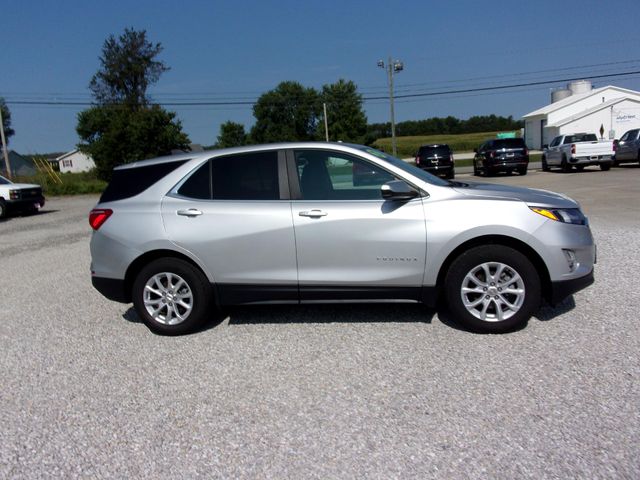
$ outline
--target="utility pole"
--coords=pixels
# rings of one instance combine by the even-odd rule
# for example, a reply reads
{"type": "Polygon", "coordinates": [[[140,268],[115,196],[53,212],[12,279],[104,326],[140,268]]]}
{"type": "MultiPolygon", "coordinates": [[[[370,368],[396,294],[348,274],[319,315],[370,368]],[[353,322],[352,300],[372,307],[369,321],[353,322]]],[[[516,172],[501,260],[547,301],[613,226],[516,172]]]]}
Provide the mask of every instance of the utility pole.
{"type": "Polygon", "coordinates": [[[394,101],[394,86],[393,82],[394,74],[403,70],[403,63],[397,60],[393,61],[391,57],[388,57],[388,62],[385,68],[384,61],[380,60],[377,62],[378,67],[385,69],[387,72],[387,80],[389,88],[390,113],[392,136],[392,152],[393,156],[397,156],[397,143],[395,131],[394,101]]]}
{"type": "Polygon", "coordinates": [[[10,162],[7,149],[6,142],[2,113],[2,108],[0,108],[0,134],[4,159],[7,172],[7,177],[11,180],[12,178],[10,162]]]}
{"type": "Polygon", "coordinates": [[[326,103],[323,102],[324,119],[325,133],[326,138],[326,142],[329,142],[328,121],[327,116],[327,112],[326,103]]]}

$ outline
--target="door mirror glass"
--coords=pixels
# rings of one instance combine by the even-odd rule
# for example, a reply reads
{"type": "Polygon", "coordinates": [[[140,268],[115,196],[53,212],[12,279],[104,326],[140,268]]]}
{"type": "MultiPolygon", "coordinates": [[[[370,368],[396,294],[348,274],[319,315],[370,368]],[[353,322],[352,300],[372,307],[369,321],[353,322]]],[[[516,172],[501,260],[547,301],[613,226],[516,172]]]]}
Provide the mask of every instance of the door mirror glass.
{"type": "Polygon", "coordinates": [[[548,149],[549,145],[548,144],[544,144],[543,147],[543,149],[548,149]]]}
{"type": "Polygon", "coordinates": [[[420,194],[415,189],[402,180],[394,180],[386,183],[381,186],[381,194],[384,199],[395,200],[408,200],[416,197],[420,194]]]}

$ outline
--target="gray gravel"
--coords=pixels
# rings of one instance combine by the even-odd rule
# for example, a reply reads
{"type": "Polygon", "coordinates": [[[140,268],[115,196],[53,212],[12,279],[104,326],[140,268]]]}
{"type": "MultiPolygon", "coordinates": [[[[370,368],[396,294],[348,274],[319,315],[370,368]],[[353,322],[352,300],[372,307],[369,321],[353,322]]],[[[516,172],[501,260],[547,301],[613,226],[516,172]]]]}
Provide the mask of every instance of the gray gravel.
{"type": "Polygon", "coordinates": [[[596,284],[554,308],[545,305],[522,331],[507,335],[477,335],[460,330],[438,314],[416,305],[236,308],[209,329],[186,337],[166,338],[151,334],[128,306],[104,300],[90,285],[87,214],[96,197],[50,199],[43,214],[0,221],[0,478],[196,478],[640,478],[640,375],[637,279],[640,265],[640,167],[579,174],[531,173],[525,177],[499,177],[492,180],[564,191],[582,202],[591,220],[599,252],[596,284]]]}

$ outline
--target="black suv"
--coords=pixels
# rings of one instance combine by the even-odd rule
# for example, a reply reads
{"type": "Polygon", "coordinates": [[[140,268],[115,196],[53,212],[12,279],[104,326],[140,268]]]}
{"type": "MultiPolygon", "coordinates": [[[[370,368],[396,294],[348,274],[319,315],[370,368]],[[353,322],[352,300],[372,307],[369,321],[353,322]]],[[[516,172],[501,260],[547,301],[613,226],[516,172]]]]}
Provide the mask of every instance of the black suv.
{"type": "Polygon", "coordinates": [[[420,147],[416,155],[415,161],[417,166],[422,169],[437,176],[441,176],[448,179],[453,179],[455,174],[453,155],[449,145],[445,144],[433,144],[431,145],[424,145],[420,147]]]}
{"type": "Polygon", "coordinates": [[[485,141],[480,147],[474,150],[475,154],[474,161],[474,176],[483,173],[487,176],[491,176],[499,171],[505,171],[510,174],[514,169],[521,175],[526,175],[529,162],[529,153],[524,141],[522,138],[507,138],[503,139],[494,139],[485,141]]]}

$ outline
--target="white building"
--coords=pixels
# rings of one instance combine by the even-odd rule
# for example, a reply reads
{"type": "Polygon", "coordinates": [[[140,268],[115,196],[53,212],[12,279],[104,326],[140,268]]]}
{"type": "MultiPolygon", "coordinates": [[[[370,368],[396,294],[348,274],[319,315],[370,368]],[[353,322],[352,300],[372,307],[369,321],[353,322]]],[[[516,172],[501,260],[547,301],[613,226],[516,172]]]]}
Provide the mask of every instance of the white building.
{"type": "Polygon", "coordinates": [[[95,168],[94,160],[89,156],[76,149],[65,154],[55,159],[59,165],[60,173],[66,173],[70,172],[75,173],[88,171],[95,168]]]}
{"type": "Polygon", "coordinates": [[[554,90],[551,95],[551,104],[527,114],[523,117],[525,121],[525,142],[530,149],[540,149],[558,135],[576,133],[593,133],[600,137],[603,130],[602,138],[608,139],[619,138],[628,130],[640,127],[640,92],[613,86],[609,86],[593,89],[590,82],[585,80],[570,82],[566,89],[554,90]]]}

